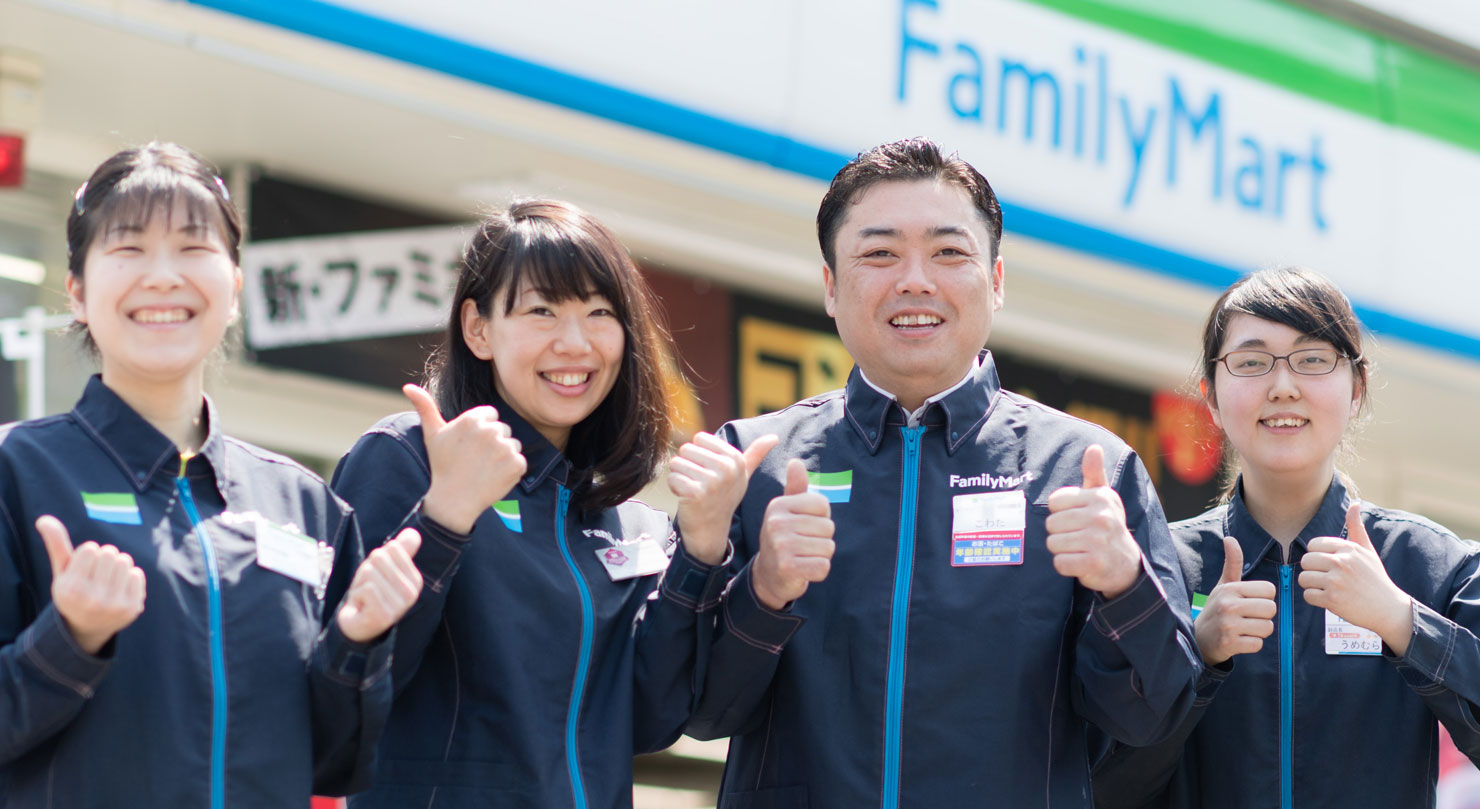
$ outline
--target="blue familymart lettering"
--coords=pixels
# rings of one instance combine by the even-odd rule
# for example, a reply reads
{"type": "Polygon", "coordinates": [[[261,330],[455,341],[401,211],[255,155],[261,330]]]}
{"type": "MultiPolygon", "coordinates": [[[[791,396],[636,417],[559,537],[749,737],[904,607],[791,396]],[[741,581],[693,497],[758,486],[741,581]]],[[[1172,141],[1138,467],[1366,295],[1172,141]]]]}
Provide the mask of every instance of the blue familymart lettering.
{"type": "Polygon", "coordinates": [[[1190,177],[1200,177],[1195,193],[1205,193],[1216,203],[1229,204],[1282,221],[1294,216],[1297,205],[1304,209],[1308,225],[1320,233],[1328,229],[1321,192],[1328,172],[1319,131],[1269,133],[1238,126],[1222,90],[1204,87],[1170,72],[1154,85],[1118,85],[1113,52],[1066,41],[1064,53],[1053,55],[1011,53],[1006,39],[992,44],[1007,45],[993,60],[969,31],[943,25],[937,34],[927,31],[931,20],[938,20],[948,0],[900,0],[897,96],[901,103],[933,98],[945,103],[955,118],[1001,138],[1016,138],[1102,171],[1123,171],[1121,205],[1130,209],[1160,163],[1165,186],[1181,191],[1190,177]]]}

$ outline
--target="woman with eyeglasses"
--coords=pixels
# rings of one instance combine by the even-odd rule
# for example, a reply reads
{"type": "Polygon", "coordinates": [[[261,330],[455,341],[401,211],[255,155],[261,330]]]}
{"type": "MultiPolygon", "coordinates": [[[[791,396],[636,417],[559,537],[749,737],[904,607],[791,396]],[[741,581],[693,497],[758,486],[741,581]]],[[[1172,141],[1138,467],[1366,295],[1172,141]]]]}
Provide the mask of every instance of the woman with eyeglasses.
{"type": "Polygon", "coordinates": [[[1095,769],[1097,807],[1409,807],[1434,805],[1438,755],[1437,723],[1443,723],[1463,753],[1480,760],[1480,549],[1423,517],[1361,501],[1352,482],[1335,467],[1344,441],[1369,399],[1369,362],[1362,354],[1361,326],[1347,299],[1330,281],[1307,269],[1287,268],[1258,272],[1235,283],[1218,299],[1204,329],[1201,393],[1240,465],[1222,506],[1172,526],[1193,612],[1196,643],[1206,665],[1193,711],[1174,738],[1151,748],[1114,747],[1095,769]]]}

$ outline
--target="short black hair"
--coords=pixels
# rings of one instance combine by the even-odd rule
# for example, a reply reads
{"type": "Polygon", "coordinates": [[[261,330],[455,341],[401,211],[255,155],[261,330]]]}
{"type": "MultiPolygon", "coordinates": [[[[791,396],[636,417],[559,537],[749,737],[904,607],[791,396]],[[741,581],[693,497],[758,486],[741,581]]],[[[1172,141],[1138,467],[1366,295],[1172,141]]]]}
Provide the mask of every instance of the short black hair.
{"type": "Polygon", "coordinates": [[[1003,230],[1000,204],[986,178],[956,153],[944,155],[939,146],[928,138],[918,137],[884,144],[860,154],[838,171],[823,198],[817,216],[817,229],[821,251],[828,267],[835,269],[835,239],[849,205],[857,201],[862,193],[877,183],[896,181],[937,180],[961,187],[981,214],[991,236],[989,255],[992,261],[996,260],[1003,230]]]}

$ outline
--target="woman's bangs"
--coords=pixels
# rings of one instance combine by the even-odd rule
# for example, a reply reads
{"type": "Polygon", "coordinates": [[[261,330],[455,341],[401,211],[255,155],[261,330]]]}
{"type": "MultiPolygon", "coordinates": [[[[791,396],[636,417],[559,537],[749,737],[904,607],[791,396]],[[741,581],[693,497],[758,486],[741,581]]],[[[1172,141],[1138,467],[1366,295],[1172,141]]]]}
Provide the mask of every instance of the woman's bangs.
{"type": "Polygon", "coordinates": [[[105,240],[115,230],[145,230],[151,225],[154,216],[164,214],[167,229],[179,226],[173,220],[180,205],[187,219],[184,225],[212,228],[229,247],[234,242],[226,227],[219,200],[196,180],[173,171],[157,168],[138,172],[129,176],[108,192],[104,199],[97,207],[97,238],[105,240]]]}

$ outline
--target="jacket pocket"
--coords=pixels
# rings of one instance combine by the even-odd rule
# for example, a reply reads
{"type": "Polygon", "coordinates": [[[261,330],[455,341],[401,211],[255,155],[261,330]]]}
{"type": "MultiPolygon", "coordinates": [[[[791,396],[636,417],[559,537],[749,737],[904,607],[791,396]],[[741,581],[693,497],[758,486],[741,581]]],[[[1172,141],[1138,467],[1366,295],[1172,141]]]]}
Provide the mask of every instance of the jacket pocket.
{"type": "Polygon", "coordinates": [[[720,796],[717,809],[806,809],[808,802],[807,787],[802,785],[727,794],[720,796]]]}

